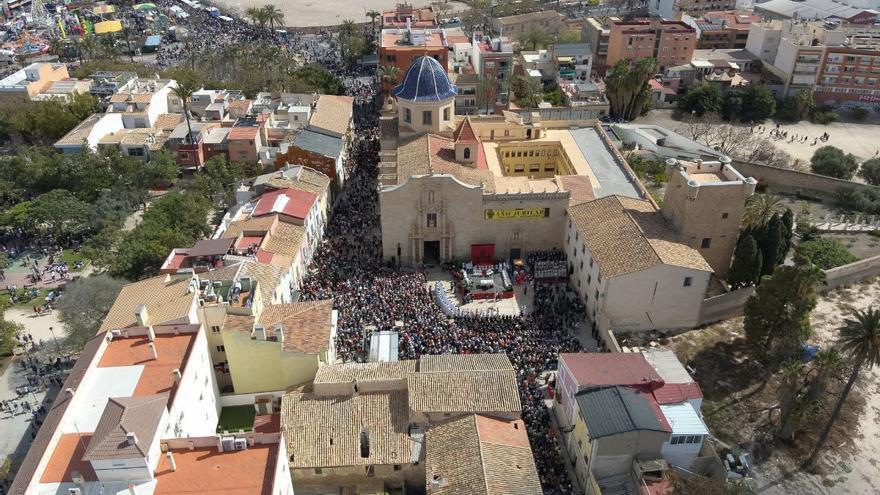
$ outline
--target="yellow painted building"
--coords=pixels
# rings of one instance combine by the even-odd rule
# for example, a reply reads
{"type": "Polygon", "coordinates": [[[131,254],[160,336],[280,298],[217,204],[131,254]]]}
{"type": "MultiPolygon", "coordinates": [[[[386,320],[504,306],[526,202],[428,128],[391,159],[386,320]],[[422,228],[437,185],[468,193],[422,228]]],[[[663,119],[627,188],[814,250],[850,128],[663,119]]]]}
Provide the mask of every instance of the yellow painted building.
{"type": "Polygon", "coordinates": [[[552,178],[558,175],[576,175],[577,173],[560,142],[556,141],[526,141],[522,142],[498,144],[497,150],[499,161],[505,175],[510,176],[525,176],[535,178],[552,178]]]}
{"type": "Polygon", "coordinates": [[[313,380],[320,365],[334,363],[337,313],[333,308],[333,300],[266,306],[258,316],[227,314],[221,330],[222,341],[234,392],[240,394],[283,390],[313,380]]]}

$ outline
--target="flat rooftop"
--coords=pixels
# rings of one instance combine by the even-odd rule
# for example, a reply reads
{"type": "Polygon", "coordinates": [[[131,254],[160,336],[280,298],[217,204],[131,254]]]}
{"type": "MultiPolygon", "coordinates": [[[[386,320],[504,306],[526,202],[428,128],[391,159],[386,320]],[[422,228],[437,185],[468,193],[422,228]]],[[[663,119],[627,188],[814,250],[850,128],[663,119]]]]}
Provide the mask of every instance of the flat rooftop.
{"type": "Polygon", "coordinates": [[[153,343],[156,348],[158,359],[153,359],[149,348],[150,340],[146,337],[116,338],[108,344],[107,348],[98,364],[98,368],[121,367],[139,365],[143,367],[132,396],[142,396],[170,392],[174,383],[172,372],[175,368],[183,371],[186,358],[196,337],[197,333],[182,333],[178,335],[157,335],[153,343]]]}
{"type": "Polygon", "coordinates": [[[727,179],[722,176],[721,174],[712,172],[704,173],[703,171],[698,173],[688,173],[689,177],[694,180],[702,184],[718,183],[725,182],[727,179]]]}
{"type": "Polygon", "coordinates": [[[271,495],[276,465],[278,461],[278,444],[256,445],[243,450],[222,453],[214,449],[176,450],[172,451],[177,470],[171,470],[166,455],[161,455],[156,474],[157,483],[153,495],[213,494],[218,495],[271,495]]]}
{"type": "Polygon", "coordinates": [[[96,481],[97,478],[90,462],[81,460],[85,451],[92,434],[67,433],[62,435],[40,479],[40,483],[69,483],[73,481],[71,474],[75,471],[80,473],[86,481],[96,481]]]}
{"type": "Polygon", "coordinates": [[[445,38],[441,32],[432,30],[428,31],[422,30],[412,30],[412,37],[410,43],[404,43],[403,41],[405,30],[383,30],[381,40],[381,46],[386,48],[391,47],[408,47],[412,48],[421,47],[446,47],[446,42],[445,38]]]}

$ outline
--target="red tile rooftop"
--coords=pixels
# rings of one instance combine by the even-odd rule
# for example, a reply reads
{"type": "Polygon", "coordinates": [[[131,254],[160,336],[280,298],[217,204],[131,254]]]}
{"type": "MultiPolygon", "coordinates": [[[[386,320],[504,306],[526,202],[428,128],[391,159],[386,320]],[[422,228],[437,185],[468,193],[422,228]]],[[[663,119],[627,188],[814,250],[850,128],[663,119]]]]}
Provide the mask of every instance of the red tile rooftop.
{"type": "Polygon", "coordinates": [[[259,246],[262,244],[263,236],[242,236],[236,244],[236,248],[241,249],[247,249],[254,245],[259,246]]]}
{"type": "Polygon", "coordinates": [[[132,396],[151,395],[171,391],[174,382],[172,372],[176,367],[183,372],[185,360],[196,337],[197,333],[183,333],[179,335],[157,335],[154,344],[156,348],[158,359],[154,360],[148,346],[150,342],[147,337],[117,338],[109,343],[97,367],[104,367],[145,365],[139,380],[132,396]]]}
{"type": "Polygon", "coordinates": [[[220,453],[215,449],[178,450],[172,451],[176,467],[175,471],[171,471],[166,455],[161,455],[156,474],[157,483],[153,495],[192,494],[235,495],[270,495],[272,491],[275,466],[278,461],[278,444],[252,446],[244,450],[220,453]]]}
{"type": "Polygon", "coordinates": [[[254,433],[278,433],[281,431],[280,426],[280,414],[272,414],[268,415],[255,416],[253,428],[254,433]]]}
{"type": "Polygon", "coordinates": [[[560,355],[560,360],[564,362],[580,386],[638,385],[647,383],[653,380],[661,380],[656,371],[647,361],[641,353],[582,353],[570,354],[566,353],[560,355]]]}
{"type": "Polygon", "coordinates": [[[78,434],[72,433],[70,434],[62,434],[41,478],[39,483],[51,483],[72,482],[72,471],[78,471],[86,481],[96,481],[97,479],[89,461],[81,461],[93,433],[78,434]]]}
{"type": "Polygon", "coordinates": [[[188,254],[178,253],[173,255],[173,256],[167,265],[162,268],[169,269],[173,269],[175,270],[180,268],[192,266],[191,265],[188,260],[189,256],[188,254]]]}

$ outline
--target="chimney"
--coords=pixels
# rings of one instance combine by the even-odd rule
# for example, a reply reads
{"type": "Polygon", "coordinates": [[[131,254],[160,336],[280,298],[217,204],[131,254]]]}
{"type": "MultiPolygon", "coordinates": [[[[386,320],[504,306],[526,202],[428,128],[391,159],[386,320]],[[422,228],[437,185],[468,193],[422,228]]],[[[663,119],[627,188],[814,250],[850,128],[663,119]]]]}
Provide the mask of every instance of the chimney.
{"type": "Polygon", "coordinates": [[[137,444],[137,437],[136,433],[132,432],[127,432],[126,435],[126,439],[129,445],[133,445],[137,444]]]}
{"type": "Polygon", "coordinates": [[[150,320],[148,311],[146,305],[141,305],[136,308],[135,313],[136,320],[139,326],[150,326],[150,320]]]}
{"type": "Polygon", "coordinates": [[[157,351],[154,343],[147,344],[152,356],[153,361],[158,359],[157,351]]]}
{"type": "Polygon", "coordinates": [[[172,372],[173,377],[174,381],[175,384],[179,384],[182,376],[180,371],[179,368],[175,368],[172,372]]]}
{"type": "Polygon", "coordinates": [[[254,328],[254,334],[257,340],[265,341],[266,339],[266,334],[264,326],[260,324],[256,324],[254,328]]]}
{"type": "Polygon", "coordinates": [[[148,338],[151,342],[155,341],[156,335],[153,327],[148,325],[147,330],[147,334],[148,338]]]}
{"type": "Polygon", "coordinates": [[[176,463],[172,452],[170,451],[169,450],[166,454],[167,461],[172,471],[176,471],[176,463]]]}

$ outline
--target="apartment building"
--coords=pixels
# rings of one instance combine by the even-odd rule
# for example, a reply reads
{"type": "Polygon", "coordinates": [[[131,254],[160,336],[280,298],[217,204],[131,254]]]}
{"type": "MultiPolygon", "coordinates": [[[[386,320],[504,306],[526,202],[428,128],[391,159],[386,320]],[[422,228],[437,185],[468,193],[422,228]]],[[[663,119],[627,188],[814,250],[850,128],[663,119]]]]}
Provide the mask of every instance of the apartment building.
{"type": "Polygon", "coordinates": [[[507,36],[515,40],[522,36],[526,33],[533,29],[538,29],[551,35],[558,34],[563,24],[565,16],[553,10],[547,10],[496,18],[494,19],[493,24],[494,30],[502,35],[507,36]]]}
{"type": "Polygon", "coordinates": [[[596,75],[604,76],[608,67],[607,58],[611,32],[610,23],[616,21],[620,18],[612,17],[603,18],[589,17],[585,19],[584,26],[582,30],[582,39],[591,46],[593,57],[593,62],[592,69],[596,75]]]}
{"type": "Polygon", "coordinates": [[[561,428],[563,444],[574,469],[577,485],[588,495],[597,495],[610,486],[649,486],[651,479],[641,479],[639,463],[652,464],[658,472],[657,466],[689,470],[698,457],[715,455],[702,446],[709,433],[700,412],[703,396],[699,387],[671,350],[661,348],[639,353],[596,353],[560,354],[555,410],[561,428]]]}
{"type": "MultiPolygon", "coordinates": [[[[285,443],[280,429],[269,427],[251,434],[215,435],[224,400],[220,396],[211,366],[206,330],[198,321],[198,279],[191,274],[179,276],[163,275],[124,286],[96,335],[86,345],[44,421],[8,492],[17,495],[60,493],[75,495],[104,493],[119,494],[136,493],[146,495],[222,492],[248,494],[293,495],[292,485],[286,462],[285,443]]],[[[253,398],[240,398],[241,404],[253,403],[253,398]]]]}
{"type": "Polygon", "coordinates": [[[683,15],[688,15],[697,17],[707,12],[732,10],[737,7],[737,0],[648,0],[648,11],[651,16],[655,16],[669,20],[674,20],[681,19],[683,15]]]}
{"type": "Polygon", "coordinates": [[[698,40],[697,49],[741,49],[746,47],[751,24],[761,22],[760,16],[732,11],[721,11],[719,12],[707,12],[701,17],[682,16],[682,21],[692,26],[696,29],[698,40]]]}
{"type": "MultiPolygon", "coordinates": [[[[380,37],[379,56],[379,65],[397,67],[401,77],[415,58],[422,56],[430,56],[439,62],[441,66],[448,69],[449,65],[449,49],[444,31],[436,28],[413,28],[408,25],[404,28],[383,29],[380,37]]],[[[387,92],[397,84],[386,80],[383,84],[383,90],[387,92]]]]}
{"type": "Polygon", "coordinates": [[[834,106],[876,108],[880,100],[880,87],[877,82],[880,78],[880,32],[872,27],[869,32],[855,33],[847,38],[845,44],[838,46],[828,46],[825,51],[814,91],[815,101],[834,106]]]}
{"type": "Polygon", "coordinates": [[[878,12],[866,5],[850,1],[828,0],[768,0],[770,1],[754,4],[754,13],[768,20],[796,20],[800,19],[817,20],[828,20],[836,22],[843,22],[854,24],[873,25],[877,20],[878,12]]]}
{"type": "Polygon", "coordinates": [[[657,59],[659,72],[663,72],[666,68],[690,62],[697,44],[696,29],[680,21],[670,21],[659,19],[637,19],[635,20],[619,20],[611,21],[610,26],[609,45],[607,59],[607,65],[612,66],[619,60],[628,59],[634,62],[645,57],[653,57],[657,59]]]}
{"type": "Polygon", "coordinates": [[[82,80],[70,78],[66,64],[44,63],[33,63],[24,68],[14,72],[0,80],[0,101],[8,101],[16,99],[33,100],[52,98],[67,99],[72,93],[87,93],[91,85],[91,80],[87,79],[82,80]]]}

